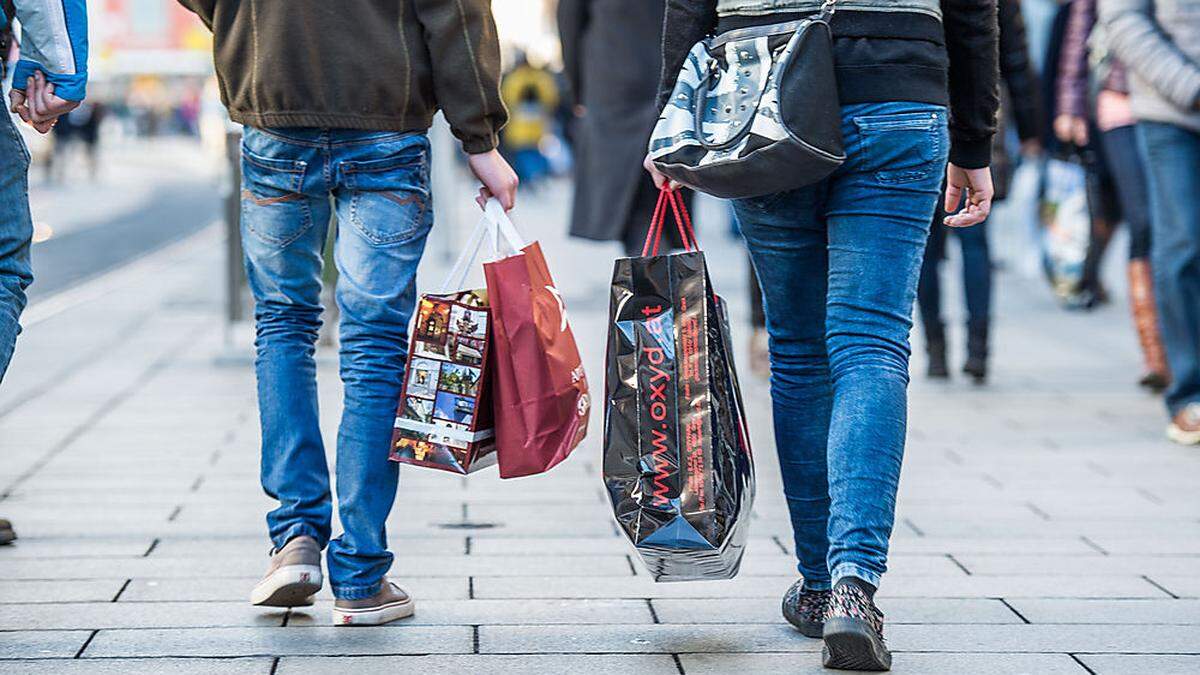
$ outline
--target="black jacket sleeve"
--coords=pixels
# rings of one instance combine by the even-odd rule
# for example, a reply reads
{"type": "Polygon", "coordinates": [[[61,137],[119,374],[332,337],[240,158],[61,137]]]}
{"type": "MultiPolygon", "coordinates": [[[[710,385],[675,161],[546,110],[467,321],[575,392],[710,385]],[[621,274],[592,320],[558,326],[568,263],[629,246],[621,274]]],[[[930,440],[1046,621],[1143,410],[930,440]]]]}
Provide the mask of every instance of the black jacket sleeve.
{"type": "Polygon", "coordinates": [[[716,0],[666,0],[662,44],[663,59],[658,91],[657,108],[660,112],[664,108],[688,53],[697,42],[713,31],[717,24],[716,0]]]}
{"type": "Polygon", "coordinates": [[[999,67],[1009,95],[1008,101],[1015,119],[1018,136],[1023,141],[1038,136],[1042,127],[1042,111],[1041,90],[1036,72],[1030,59],[1025,27],[1021,13],[1020,0],[999,0],[999,67]]]}
{"type": "Polygon", "coordinates": [[[560,0],[557,11],[557,18],[563,62],[563,71],[571,90],[569,97],[572,103],[581,104],[583,100],[582,77],[582,47],[583,37],[589,22],[589,7],[591,0],[560,0]]]}
{"type": "Polygon", "coordinates": [[[984,168],[990,163],[991,140],[996,128],[996,117],[999,104],[998,33],[997,0],[942,0],[944,30],[949,61],[950,134],[951,142],[950,161],[963,168],[984,168]]]}

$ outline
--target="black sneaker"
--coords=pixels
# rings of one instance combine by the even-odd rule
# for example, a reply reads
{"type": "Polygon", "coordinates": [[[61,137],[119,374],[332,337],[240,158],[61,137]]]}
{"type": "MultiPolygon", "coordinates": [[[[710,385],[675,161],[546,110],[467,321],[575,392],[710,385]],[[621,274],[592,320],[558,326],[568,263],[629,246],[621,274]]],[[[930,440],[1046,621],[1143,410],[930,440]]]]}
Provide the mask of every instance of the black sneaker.
{"type": "Polygon", "coordinates": [[[782,603],[782,611],[784,618],[802,634],[809,638],[822,638],[825,618],[829,603],[831,592],[827,590],[804,590],[802,579],[792,585],[783,598],[782,603]]]}
{"type": "Polygon", "coordinates": [[[17,539],[16,533],[13,529],[11,522],[5,519],[0,519],[0,545],[10,544],[17,539]]]}
{"type": "Polygon", "coordinates": [[[824,646],[822,651],[823,665],[827,668],[848,670],[889,671],[892,659],[883,639],[883,614],[863,590],[854,584],[842,582],[836,585],[829,600],[830,604],[823,631],[824,646]]]}

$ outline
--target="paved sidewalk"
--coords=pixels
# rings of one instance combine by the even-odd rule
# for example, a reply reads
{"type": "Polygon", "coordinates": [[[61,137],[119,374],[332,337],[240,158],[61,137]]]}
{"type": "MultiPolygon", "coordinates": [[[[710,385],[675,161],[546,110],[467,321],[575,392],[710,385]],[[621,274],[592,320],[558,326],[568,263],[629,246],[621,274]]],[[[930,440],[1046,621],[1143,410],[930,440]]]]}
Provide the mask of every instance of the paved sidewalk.
{"type": "MultiPolygon", "coordinates": [[[[767,386],[744,372],[759,465],[759,496],[751,543],[741,575],[735,581],[655,585],[612,525],[599,477],[600,414],[585,446],[549,476],[505,482],[489,471],[466,478],[406,467],[389,528],[397,560],[393,573],[420,599],[417,618],[390,627],[347,629],[329,627],[328,591],[311,611],[259,612],[245,598],[267,561],[264,514],[271,504],[257,484],[257,424],[252,371],[229,363],[220,316],[221,247],[212,229],[108,282],[104,293],[83,294],[52,312],[36,308],[0,397],[0,515],[13,518],[22,540],[0,551],[0,660],[3,673],[313,673],[317,672],[710,673],[819,672],[819,642],[803,638],[781,622],[777,602],[794,578],[789,531],[772,450],[767,386]]],[[[1157,400],[1134,389],[1138,358],[1121,302],[1092,314],[1064,314],[1040,285],[1001,276],[994,384],[981,389],[957,380],[941,387],[914,381],[909,444],[890,572],[880,593],[897,673],[1191,673],[1200,671],[1200,452],[1162,441],[1164,417],[1157,400]]],[[[518,224],[543,240],[599,392],[612,246],[564,241],[565,192],[553,185],[518,211],[518,224]]],[[[721,232],[702,231],[718,287],[744,312],[744,257],[721,232]]],[[[331,438],[339,410],[336,369],[327,358],[321,367],[324,422],[331,438]]],[[[436,278],[436,259],[422,276],[436,278]]]]}

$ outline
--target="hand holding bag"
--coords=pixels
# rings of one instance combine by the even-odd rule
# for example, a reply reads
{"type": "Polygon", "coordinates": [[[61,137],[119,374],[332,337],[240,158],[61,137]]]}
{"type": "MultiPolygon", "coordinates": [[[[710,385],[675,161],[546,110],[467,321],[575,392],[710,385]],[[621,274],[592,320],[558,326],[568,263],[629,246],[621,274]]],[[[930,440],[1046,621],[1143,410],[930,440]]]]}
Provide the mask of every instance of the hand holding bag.
{"type": "Polygon", "coordinates": [[[830,174],[845,161],[830,26],[836,0],[828,0],[818,14],[800,20],[733,30],[698,42],[688,54],[671,95],[653,131],[648,152],[659,171],[685,186],[722,198],[744,198],[776,193],[815,183],[830,174]]]}

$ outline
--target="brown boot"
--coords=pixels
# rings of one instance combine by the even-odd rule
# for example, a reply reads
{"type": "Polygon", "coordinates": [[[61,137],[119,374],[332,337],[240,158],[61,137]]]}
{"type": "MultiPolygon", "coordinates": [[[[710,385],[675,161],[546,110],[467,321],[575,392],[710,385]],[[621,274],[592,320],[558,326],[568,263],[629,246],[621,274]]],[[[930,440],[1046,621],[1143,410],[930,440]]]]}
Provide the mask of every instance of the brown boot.
{"type": "Polygon", "coordinates": [[[1128,270],[1130,301],[1135,325],[1143,354],[1146,372],[1139,381],[1140,385],[1156,392],[1162,392],[1169,384],[1170,376],[1160,332],[1154,295],[1151,269],[1148,259],[1141,258],[1129,261],[1128,270]]]}

